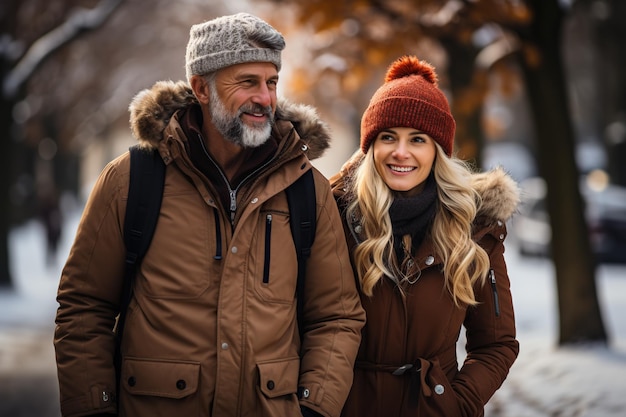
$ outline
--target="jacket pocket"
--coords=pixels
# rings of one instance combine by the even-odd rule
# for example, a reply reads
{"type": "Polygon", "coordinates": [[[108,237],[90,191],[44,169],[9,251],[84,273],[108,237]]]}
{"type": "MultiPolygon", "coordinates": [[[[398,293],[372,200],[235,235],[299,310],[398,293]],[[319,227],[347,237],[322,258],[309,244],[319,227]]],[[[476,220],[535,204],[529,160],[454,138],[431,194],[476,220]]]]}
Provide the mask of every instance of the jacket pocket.
{"type": "Polygon", "coordinates": [[[260,298],[266,302],[292,305],[295,297],[297,270],[297,260],[288,217],[285,213],[278,211],[264,211],[260,217],[258,229],[258,236],[252,244],[256,247],[255,262],[254,287],[260,298]]]}
{"type": "Polygon", "coordinates": [[[420,359],[421,364],[418,405],[418,415],[421,417],[435,417],[439,416],[454,417],[459,417],[462,415],[456,394],[437,360],[430,362],[424,359],[420,359]]]}
{"type": "Polygon", "coordinates": [[[299,401],[297,397],[297,390],[299,377],[300,357],[261,362],[257,364],[259,376],[258,394],[256,412],[257,415],[275,415],[277,416],[300,415],[300,410],[299,401]]]}
{"type": "Polygon", "coordinates": [[[264,285],[269,283],[270,266],[271,254],[271,242],[272,220],[272,214],[266,214],[265,230],[264,251],[263,273],[263,277],[262,281],[264,285]]]}
{"type": "Polygon", "coordinates": [[[200,364],[196,362],[190,362],[140,359],[136,358],[125,358],[122,369],[120,382],[122,393],[120,404],[124,412],[120,415],[162,415],[166,410],[170,410],[172,415],[198,415],[199,409],[199,402],[196,396],[199,384],[200,364]]]}
{"type": "Polygon", "coordinates": [[[290,394],[296,394],[297,390],[299,375],[300,357],[278,360],[258,363],[259,377],[259,387],[262,393],[269,398],[290,394]]]}

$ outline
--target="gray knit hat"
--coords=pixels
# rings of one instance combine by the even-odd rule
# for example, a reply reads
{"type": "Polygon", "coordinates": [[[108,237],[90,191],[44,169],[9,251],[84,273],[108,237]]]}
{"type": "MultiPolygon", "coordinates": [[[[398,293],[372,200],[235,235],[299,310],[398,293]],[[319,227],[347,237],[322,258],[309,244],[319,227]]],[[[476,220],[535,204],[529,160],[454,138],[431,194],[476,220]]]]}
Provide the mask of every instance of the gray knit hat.
{"type": "Polygon", "coordinates": [[[255,16],[245,13],[240,13],[233,15],[220,17],[191,27],[189,40],[186,51],[186,75],[188,80],[194,75],[203,75],[231,65],[248,62],[268,62],[273,63],[279,71],[281,67],[281,52],[285,47],[285,42],[281,33],[276,30],[266,22],[255,16]]]}

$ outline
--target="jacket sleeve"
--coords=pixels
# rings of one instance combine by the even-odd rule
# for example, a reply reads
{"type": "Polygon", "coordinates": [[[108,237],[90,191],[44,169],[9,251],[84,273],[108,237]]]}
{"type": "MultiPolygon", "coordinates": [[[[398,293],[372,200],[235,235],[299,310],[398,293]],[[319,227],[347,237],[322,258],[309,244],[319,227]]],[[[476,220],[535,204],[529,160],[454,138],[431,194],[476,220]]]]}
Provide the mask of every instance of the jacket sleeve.
{"type": "Polygon", "coordinates": [[[479,242],[489,255],[490,263],[490,273],[483,285],[475,285],[475,294],[479,304],[473,307],[469,307],[464,324],[466,330],[467,342],[466,347],[467,355],[464,363],[452,384],[459,397],[464,416],[481,416],[484,406],[504,381],[519,352],[519,344],[516,338],[515,319],[509,280],[504,255],[504,239],[506,235],[506,227],[503,222],[497,222],[479,242]]]}
{"type": "Polygon", "coordinates": [[[308,262],[304,287],[304,302],[303,311],[304,331],[302,345],[299,395],[302,405],[327,417],[339,416],[352,384],[354,362],[361,339],[361,329],[365,322],[365,314],[360,303],[350,262],[340,217],[328,183],[320,173],[316,172],[317,218],[316,236],[308,262]]]}
{"type": "Polygon", "coordinates": [[[64,417],[80,416],[101,413],[117,413],[115,397],[116,383],[113,362],[114,340],[113,330],[116,316],[118,312],[124,265],[124,246],[121,226],[123,222],[120,203],[125,200],[123,183],[127,191],[128,173],[120,175],[115,161],[105,167],[93,188],[84,210],[71,251],[62,272],[57,297],[59,305],[56,316],[56,325],[54,338],[60,393],[61,412],[64,417]]]}

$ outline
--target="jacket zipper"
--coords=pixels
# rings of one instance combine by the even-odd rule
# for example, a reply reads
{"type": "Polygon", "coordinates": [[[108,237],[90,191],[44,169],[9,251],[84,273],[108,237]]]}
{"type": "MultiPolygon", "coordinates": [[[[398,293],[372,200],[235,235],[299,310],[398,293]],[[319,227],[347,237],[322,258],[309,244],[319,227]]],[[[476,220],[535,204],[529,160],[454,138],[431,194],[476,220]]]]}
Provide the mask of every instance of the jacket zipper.
{"type": "Polygon", "coordinates": [[[240,187],[245,183],[251,178],[255,176],[260,172],[266,167],[272,163],[274,159],[271,159],[252,172],[243,179],[235,189],[232,188],[227,178],[220,167],[213,159],[206,148],[202,135],[198,134],[202,148],[205,154],[210,161],[214,164],[228,189],[230,202],[230,208],[229,206],[231,226],[234,226],[237,207],[237,193],[240,187]]]}
{"type": "Polygon", "coordinates": [[[227,178],[220,167],[213,159],[206,148],[202,135],[198,134],[202,148],[206,156],[216,168],[228,189],[230,204],[229,210],[230,212],[230,218],[231,226],[234,225],[234,219],[237,206],[236,201],[237,192],[237,188],[233,190],[227,178]]]}
{"type": "Polygon", "coordinates": [[[264,269],[263,270],[263,283],[268,285],[269,281],[270,259],[270,245],[271,239],[272,217],[271,213],[266,215],[265,242],[264,269]]]}
{"type": "Polygon", "coordinates": [[[495,273],[493,269],[489,269],[489,276],[494,298],[495,316],[498,317],[500,316],[500,310],[498,293],[496,284],[496,280],[495,273]]]}

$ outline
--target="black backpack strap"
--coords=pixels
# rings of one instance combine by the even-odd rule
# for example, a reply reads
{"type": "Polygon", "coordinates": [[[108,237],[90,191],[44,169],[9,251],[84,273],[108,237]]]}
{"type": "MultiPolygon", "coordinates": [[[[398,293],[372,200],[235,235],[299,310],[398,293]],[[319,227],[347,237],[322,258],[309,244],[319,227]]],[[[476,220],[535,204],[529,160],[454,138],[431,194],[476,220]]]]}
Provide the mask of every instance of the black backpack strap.
{"type": "Polygon", "coordinates": [[[301,319],[303,302],[302,301],[305,275],[306,266],[306,262],[311,252],[311,247],[315,238],[316,224],[316,202],[315,187],[312,168],[306,172],[295,182],[286,189],[286,193],[290,212],[290,225],[298,260],[298,272],[296,288],[297,299],[297,311],[300,330],[302,331],[301,319]]]}
{"type": "Polygon", "coordinates": [[[143,149],[136,145],[129,148],[130,154],[130,180],[124,227],[124,240],[126,248],[125,273],[120,308],[120,312],[116,328],[116,366],[119,374],[120,359],[119,350],[125,323],[127,309],[133,294],[133,289],[136,271],[149,247],[160,212],[163,191],[165,172],[165,165],[157,150],[143,149]]]}

